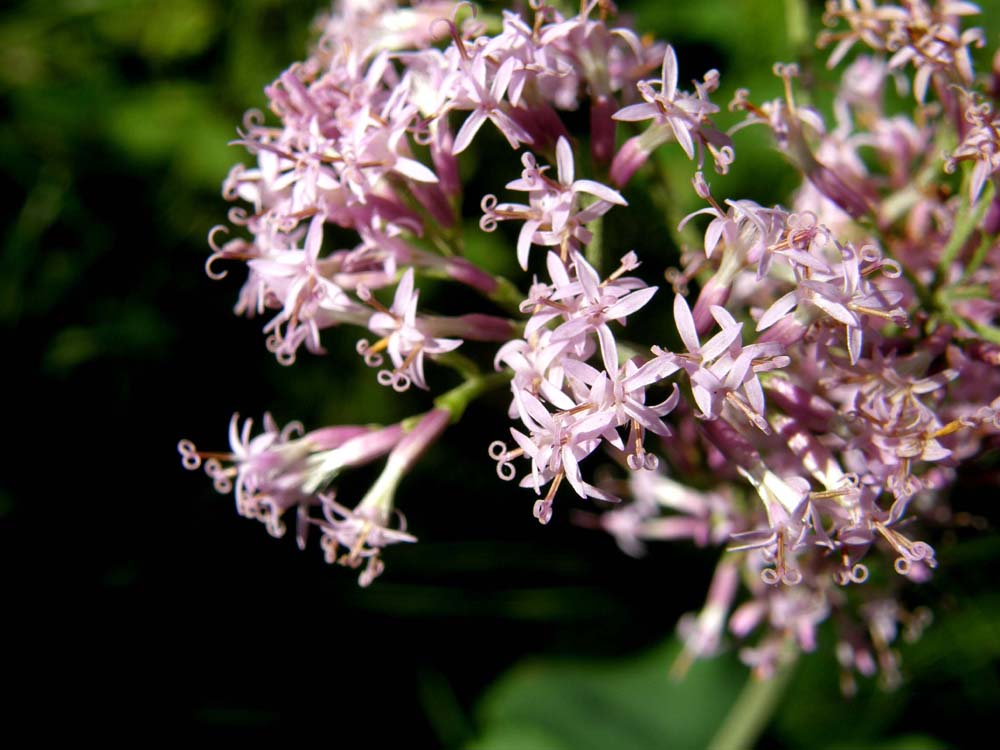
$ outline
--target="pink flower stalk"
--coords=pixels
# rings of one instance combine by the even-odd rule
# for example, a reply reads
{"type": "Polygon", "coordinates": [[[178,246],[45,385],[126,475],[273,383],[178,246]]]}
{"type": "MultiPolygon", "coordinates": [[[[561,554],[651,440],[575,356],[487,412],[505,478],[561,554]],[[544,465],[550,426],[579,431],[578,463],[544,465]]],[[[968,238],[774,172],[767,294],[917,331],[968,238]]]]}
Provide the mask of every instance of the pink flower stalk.
{"type": "Polygon", "coordinates": [[[449,423],[452,414],[446,409],[435,409],[422,416],[411,429],[397,424],[382,429],[350,426],[324,428],[302,435],[301,425],[293,422],[280,431],[270,415],[265,415],[265,432],[251,439],[252,420],[247,420],[240,431],[237,414],[229,426],[232,453],[200,453],[190,441],[182,440],[178,445],[184,467],[192,471],[203,465],[218,492],[225,493],[235,488],[238,513],[262,521],[273,536],[281,537],[287,529],[282,518],[287,511],[296,508],[297,543],[303,550],[312,525],[321,529],[321,544],[328,562],[356,567],[365,562],[359,581],[365,587],[384,570],[379,551],[388,544],[417,541],[406,530],[405,520],[394,508],[395,491],[403,477],[449,423]],[[328,486],[344,469],[369,463],[387,454],[389,458],[381,475],[354,510],[337,503],[335,491],[328,486]],[[400,516],[400,529],[390,527],[395,514],[400,516]],[[319,505],[323,516],[313,517],[311,510],[319,505]],[[337,556],[338,547],[347,548],[345,555],[337,556]]]}
{"type": "Polygon", "coordinates": [[[299,508],[298,542],[304,547],[306,529],[301,522],[307,519],[309,507],[318,503],[316,489],[332,480],[342,469],[366,463],[389,451],[400,440],[401,433],[398,427],[375,430],[371,428],[350,426],[325,428],[302,435],[302,426],[294,421],[280,431],[270,414],[264,414],[264,434],[251,438],[252,420],[246,420],[241,431],[238,416],[234,414],[230,426],[230,453],[200,453],[189,440],[182,440],[178,445],[184,467],[192,471],[203,465],[217,491],[224,494],[234,489],[238,514],[262,521],[273,536],[282,536],[286,529],[282,517],[290,508],[299,508]]]}
{"type": "Polygon", "coordinates": [[[322,534],[321,544],[328,562],[356,568],[364,562],[365,566],[359,577],[360,586],[367,586],[384,571],[384,564],[381,558],[381,549],[389,544],[418,541],[406,532],[405,518],[394,509],[396,491],[401,480],[430,445],[435,442],[449,422],[452,415],[445,409],[435,409],[422,416],[415,426],[401,437],[390,453],[384,470],[357,506],[352,510],[338,504],[331,495],[322,498],[324,518],[313,521],[319,528],[322,534]],[[395,512],[399,517],[400,528],[394,530],[390,525],[395,512]],[[345,554],[337,556],[339,548],[345,548],[345,554]]]}

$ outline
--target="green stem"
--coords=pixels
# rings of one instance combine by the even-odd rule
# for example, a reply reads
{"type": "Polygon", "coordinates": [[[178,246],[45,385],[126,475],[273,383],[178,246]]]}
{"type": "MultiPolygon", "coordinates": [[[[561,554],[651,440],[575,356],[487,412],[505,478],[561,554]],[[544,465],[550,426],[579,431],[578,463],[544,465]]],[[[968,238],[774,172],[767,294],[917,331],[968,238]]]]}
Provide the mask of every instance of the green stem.
{"type": "Polygon", "coordinates": [[[588,225],[593,235],[591,241],[586,247],[585,256],[589,264],[601,274],[603,265],[603,240],[604,236],[603,227],[603,217],[599,217],[588,225]]]}
{"type": "Polygon", "coordinates": [[[466,380],[473,379],[480,376],[481,372],[477,363],[470,358],[456,351],[452,351],[432,356],[435,362],[454,370],[466,380]]]}
{"type": "Polygon", "coordinates": [[[775,673],[768,679],[762,680],[751,675],[723,722],[708,746],[708,750],[748,750],[753,747],[766,727],[778,706],[793,673],[796,659],[790,648],[780,659],[775,673]]]}
{"type": "Polygon", "coordinates": [[[985,260],[988,253],[996,240],[996,237],[984,234],[970,261],[966,266],[962,279],[968,279],[975,273],[985,260]]]}
{"type": "Polygon", "coordinates": [[[938,271],[940,279],[944,282],[949,268],[959,252],[965,245],[970,237],[982,220],[993,198],[994,188],[991,180],[977,202],[971,205],[963,203],[963,206],[956,218],[953,232],[946,245],[938,264],[938,271]]]}
{"type": "Polygon", "coordinates": [[[667,218],[669,232],[679,253],[686,247],[698,247],[702,240],[698,235],[693,223],[689,223],[682,229],[677,228],[684,217],[682,203],[673,196],[670,172],[657,153],[653,153],[649,160],[655,171],[657,179],[654,185],[650,187],[650,196],[654,204],[663,211],[667,218]]]}
{"type": "Polygon", "coordinates": [[[798,56],[811,52],[811,42],[812,36],[809,25],[809,5],[803,0],[784,0],[784,10],[787,38],[792,51],[798,56]]]}
{"type": "Polygon", "coordinates": [[[527,295],[520,290],[515,283],[503,276],[494,273],[494,280],[498,283],[494,291],[486,295],[490,300],[506,311],[515,315],[521,315],[520,306],[525,299],[527,295]]]}
{"type": "Polygon", "coordinates": [[[438,397],[434,402],[435,407],[448,410],[451,415],[451,422],[454,423],[460,420],[468,404],[486,392],[507,383],[512,378],[512,373],[508,371],[483,375],[476,375],[469,378],[463,383],[438,397]]]}

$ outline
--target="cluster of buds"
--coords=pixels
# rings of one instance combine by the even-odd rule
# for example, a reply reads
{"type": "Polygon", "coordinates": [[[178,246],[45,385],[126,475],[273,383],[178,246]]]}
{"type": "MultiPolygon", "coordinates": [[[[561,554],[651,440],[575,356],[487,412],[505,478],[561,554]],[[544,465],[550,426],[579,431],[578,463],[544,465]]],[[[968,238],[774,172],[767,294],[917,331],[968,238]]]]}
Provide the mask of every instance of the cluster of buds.
{"type": "Polygon", "coordinates": [[[267,89],[276,126],[250,112],[239,137],[258,164],[233,168],[223,194],[251,205],[229,212],[244,236],[219,244],[213,230],[208,273],[218,278],[222,262],[245,262],[249,273],[235,310],[248,316],[269,312],[267,348],[288,365],[302,347],[321,355],[323,331],[343,324],[367,330],[356,349],[383,386],[434,391],[433,365],[457,370],[463,383],[435,398],[431,410],[393,425],[279,429],[269,417],[258,437],[234,416],[228,453],[201,453],[187,440],[179,445],[186,469],[204,466],[219,492],[235,492],[238,511],[280,536],[292,509],[300,546],[316,526],[328,561],[362,568],[364,586],[382,571],[381,548],[413,540],[396,505],[396,488],[415,461],[476,398],[497,387],[510,387],[510,438],[486,446],[500,476],[534,494],[534,517],[548,524],[563,484],[594,508],[573,518],[612,534],[626,554],[640,555],[649,541],[682,539],[723,548],[704,610],[680,622],[687,658],[708,656],[736,638],[745,662],[766,676],[790,650],[814,650],[820,623],[839,622],[837,657],[849,688],[853,673],[897,675],[892,643],[898,632],[915,634],[928,618],[898,604],[902,584],[927,581],[938,565],[934,547],[921,535],[950,518],[946,497],[962,465],[1000,441],[1000,201],[995,198],[1000,142],[989,91],[978,91],[969,47],[982,46],[982,32],[960,26],[978,8],[966,2],[830,2],[820,45],[836,42],[829,66],[841,64],[858,42],[871,48],[845,67],[834,105],[832,128],[819,111],[796,101],[796,66],[775,65],[785,96],[758,104],[742,89],[729,107],[735,119],[728,131],[717,126],[719,73],[713,69],[682,91],[675,49],[610,24],[612,4],[593,0],[571,15],[534,1],[528,14],[478,18],[465,3],[432,0],[412,6],[343,0],[327,20],[316,50],[267,89]],[[643,165],[660,148],[677,148],[695,162],[691,188],[704,207],[685,218],[679,230],[703,225],[704,236],[665,277],[673,285],[672,318],[655,341],[635,342],[622,333],[629,317],[642,314],[660,291],[637,276],[641,258],[630,248],[611,248],[601,228],[607,213],[629,211],[626,196],[652,178],[643,165]],[[747,198],[716,198],[702,172],[707,156],[720,174],[734,167],[734,133],[756,123],[768,128],[803,180],[786,205],[763,206],[747,198]],[[522,172],[503,176],[508,190],[527,194],[522,204],[467,193],[458,161],[488,137],[521,153],[522,172]],[[514,226],[510,253],[533,280],[519,283],[491,273],[463,256],[462,199],[480,203],[482,231],[514,226]],[[481,295],[483,307],[433,316],[417,309],[422,278],[460,285],[481,295]],[[341,471],[388,455],[385,471],[354,508],[339,501],[332,486],[341,471]],[[914,112],[889,114],[888,81],[914,87],[914,112]],[[479,362],[457,351],[464,341],[495,342],[493,361],[479,362]],[[565,112],[587,111],[584,132],[571,132],[565,112]],[[357,240],[351,247],[331,248],[331,226],[357,240]],[[601,268],[608,250],[618,250],[618,267],[601,268]],[[613,469],[593,478],[602,451],[613,469]],[[394,287],[388,306],[376,293],[394,287]]]}

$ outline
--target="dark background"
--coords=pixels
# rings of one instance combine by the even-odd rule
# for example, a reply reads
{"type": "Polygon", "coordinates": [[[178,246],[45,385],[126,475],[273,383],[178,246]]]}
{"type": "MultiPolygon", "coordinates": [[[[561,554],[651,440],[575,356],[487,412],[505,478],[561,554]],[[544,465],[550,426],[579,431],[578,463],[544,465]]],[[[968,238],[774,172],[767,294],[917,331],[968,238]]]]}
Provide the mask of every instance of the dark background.
{"type": "MultiPolygon", "coordinates": [[[[228,418],[272,411],[280,423],[301,418],[309,429],[332,423],[397,419],[427,406],[419,394],[393,401],[356,359],[351,333],[326,332],[329,358],[306,356],[294,368],[283,368],[264,350],[261,322],[237,319],[230,313],[243,273],[213,283],[203,273],[208,228],[226,220],[218,185],[241,150],[227,146],[246,107],[265,105],[261,88],[305,50],[317,3],[203,0],[16,2],[0,13],[0,207],[0,319],[6,346],[8,445],[0,491],[6,630],[20,701],[9,717],[40,710],[36,730],[107,734],[132,727],[234,738],[406,741],[411,747],[462,746],[499,719],[516,724],[497,688],[482,702],[484,691],[523,656],[537,657],[523,677],[581,665],[599,671],[669,639],[679,614],[700,607],[718,552],[672,544],[636,562],[619,553],[611,538],[570,525],[570,497],[561,498],[553,524],[543,529],[531,517],[531,495],[497,480],[485,446],[507,433],[503,396],[475,404],[402,486],[399,501],[420,544],[388,550],[385,575],[365,591],[350,571],[326,566],[316,545],[303,553],[233,513],[232,498],[216,495],[205,477],[182,471],[175,445],[184,436],[206,449],[225,449],[228,418]]],[[[939,619],[919,645],[903,648],[908,685],[890,695],[867,683],[853,702],[840,700],[831,645],[805,660],[767,738],[767,746],[964,746],[998,703],[997,545],[991,537],[962,531],[940,549],[943,572],[912,598],[933,603],[939,619]]],[[[668,36],[680,50],[684,78],[718,66],[727,82],[776,93],[769,63],[796,53],[785,31],[783,3],[706,3],[695,12],[630,3],[643,28],[668,36]]],[[[777,201],[795,179],[755,134],[746,137],[760,154],[738,152],[728,194],[777,201]]],[[[666,220],[622,234],[625,249],[671,254],[666,220]]],[[[994,517],[995,485],[961,487],[961,507],[994,517]]],[[[552,696],[567,721],[594,721],[604,706],[552,696]]],[[[361,472],[343,488],[360,494],[372,476],[361,472]]],[[[652,671],[664,677],[670,662],[656,651],[652,671]]],[[[720,702],[708,682],[697,697],[703,703],[720,702]]],[[[743,673],[730,665],[720,678],[731,684],[743,673]]],[[[516,695],[522,683],[508,677],[502,689],[516,695]]],[[[640,721],[608,715],[606,726],[640,721]]]]}

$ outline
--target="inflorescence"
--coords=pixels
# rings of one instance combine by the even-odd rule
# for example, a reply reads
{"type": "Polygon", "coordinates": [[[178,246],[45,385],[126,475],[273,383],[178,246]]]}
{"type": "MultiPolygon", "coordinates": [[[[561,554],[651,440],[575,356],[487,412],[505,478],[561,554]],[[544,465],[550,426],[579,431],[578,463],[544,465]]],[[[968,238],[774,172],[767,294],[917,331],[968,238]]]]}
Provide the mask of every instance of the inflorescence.
{"type": "Polygon", "coordinates": [[[746,644],[740,655],[760,674],[770,674],[790,647],[813,650],[819,623],[834,619],[846,690],[854,672],[897,679],[892,639],[925,626],[928,613],[899,605],[900,584],[929,580],[939,562],[924,532],[951,519],[946,497],[961,465],[1000,442],[1000,206],[995,187],[1000,166],[1000,120],[993,114],[1000,83],[976,78],[970,49],[984,45],[982,31],[963,26],[979,9],[968,2],[903,0],[899,5],[830,0],[818,44],[831,47],[830,68],[845,64],[829,122],[798,89],[796,65],[775,65],[785,95],[765,102],[740,89],[729,106],[730,128],[716,124],[728,111],[713,101],[721,76],[714,69],[684,88],[674,47],[612,24],[614,9],[606,0],[583,2],[575,15],[534,0],[527,15],[477,16],[467,3],[433,0],[402,8],[392,0],[340,1],[310,57],[286,70],[266,91],[273,117],[248,112],[238,138],[257,165],[234,167],[223,185],[237,237],[222,226],[212,231],[208,274],[219,278],[235,260],[249,269],[235,312],[266,316],[266,346],[282,364],[292,365],[302,349],[321,355],[325,329],[346,325],[366,330],[355,348],[379,383],[397,391],[434,388],[433,366],[455,367],[464,383],[436,398],[430,411],[389,426],[280,427],[267,415],[260,435],[234,415],[228,452],[205,454],[185,439],[178,445],[186,469],[204,468],[220,493],[234,492],[238,511],[280,536],[292,520],[300,546],[317,533],[328,561],[361,568],[362,586],[381,574],[386,545],[415,541],[396,505],[396,488],[412,466],[474,398],[498,386],[510,388],[510,436],[488,445],[498,475],[534,493],[534,517],[547,524],[569,493],[594,500],[601,513],[576,512],[576,521],[611,533],[626,553],[640,555],[648,541],[682,539],[723,548],[704,609],[679,626],[690,658],[718,651],[726,633],[746,644]],[[600,228],[607,212],[627,212],[630,186],[661,178],[650,165],[660,148],[678,148],[693,164],[692,189],[704,207],[682,220],[681,229],[704,226],[703,243],[683,249],[680,268],[668,270],[673,312],[659,340],[638,344],[624,336],[625,323],[662,292],[635,275],[641,259],[626,248],[612,248],[600,228]],[[753,124],[765,127],[802,178],[787,207],[713,195],[703,170],[735,170],[734,134],[753,124]],[[504,279],[462,257],[462,204],[481,206],[483,232],[510,222],[518,236],[510,251],[530,279],[504,279]],[[494,194],[470,195],[458,162],[490,130],[519,154],[523,169],[494,194]],[[417,305],[422,278],[464,286],[483,297],[483,308],[432,316],[417,305]],[[334,489],[340,472],[387,458],[377,482],[354,507],[334,489]],[[493,362],[475,363],[457,351],[466,340],[495,343],[493,362]],[[600,480],[584,465],[600,448],[616,468],[600,480]],[[333,229],[356,244],[332,248],[333,229]],[[375,292],[394,287],[391,304],[381,303],[375,292]],[[889,108],[893,92],[908,105],[889,108]]]}

